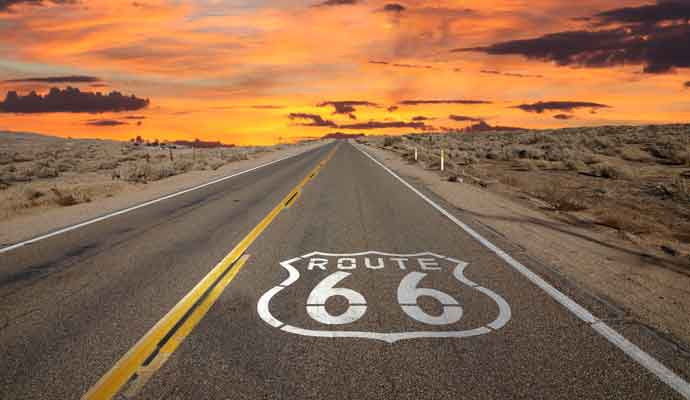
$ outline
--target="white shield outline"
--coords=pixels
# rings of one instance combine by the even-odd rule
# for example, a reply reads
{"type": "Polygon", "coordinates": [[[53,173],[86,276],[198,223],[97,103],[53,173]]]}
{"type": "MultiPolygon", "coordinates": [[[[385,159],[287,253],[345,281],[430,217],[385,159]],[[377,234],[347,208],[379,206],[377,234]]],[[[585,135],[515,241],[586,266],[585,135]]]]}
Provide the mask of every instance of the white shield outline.
{"type": "Polygon", "coordinates": [[[289,274],[288,278],[262,295],[257,304],[257,311],[262,320],[268,324],[283,331],[306,336],[338,338],[363,338],[381,340],[389,343],[393,343],[399,340],[417,338],[460,338],[476,336],[486,334],[500,329],[507,324],[511,317],[511,309],[507,302],[500,296],[491,290],[471,281],[464,276],[464,270],[470,264],[452,258],[443,256],[430,252],[425,252],[409,254],[399,254],[376,251],[369,251],[354,253],[327,253],[317,251],[285,261],[279,262],[281,266],[286,269],[289,274]],[[326,331],[305,329],[286,324],[274,317],[269,310],[269,303],[274,296],[297,281],[300,276],[299,270],[291,265],[291,263],[317,255],[335,257],[362,256],[371,254],[393,257],[410,257],[431,256],[449,261],[457,265],[453,271],[453,276],[460,282],[474,290],[478,291],[491,298],[499,306],[499,314],[495,320],[481,327],[468,330],[456,331],[420,331],[387,333],[354,331],[326,331]]]}

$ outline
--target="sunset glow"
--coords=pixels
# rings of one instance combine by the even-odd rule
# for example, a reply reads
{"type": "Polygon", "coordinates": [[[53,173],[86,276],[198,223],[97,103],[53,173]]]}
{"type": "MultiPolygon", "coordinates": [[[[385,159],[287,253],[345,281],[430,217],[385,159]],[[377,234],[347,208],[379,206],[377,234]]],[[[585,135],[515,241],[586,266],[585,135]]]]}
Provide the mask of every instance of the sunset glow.
{"type": "Polygon", "coordinates": [[[186,1],[143,0],[135,2],[91,1],[12,1],[0,1],[0,102],[7,92],[46,94],[52,88],[77,87],[83,92],[116,92],[151,100],[146,108],[114,112],[3,112],[0,116],[0,130],[36,132],[63,136],[126,139],[139,135],[149,138],[218,140],[239,144],[268,144],[305,137],[318,137],[334,131],[373,134],[457,130],[481,120],[493,126],[540,128],[591,125],[690,122],[690,96],[687,48],[690,28],[683,16],[650,21],[634,21],[634,7],[657,5],[651,1],[557,0],[430,1],[412,0],[396,3],[373,0],[285,1],[214,0],[186,1]],[[612,32],[642,41],[666,40],[671,34],[687,41],[676,44],[657,57],[652,50],[617,49],[613,54],[600,49],[577,50],[569,40],[570,53],[560,57],[558,49],[534,49],[555,42],[505,43],[569,31],[612,32]],[[595,103],[606,107],[575,106],[529,111],[517,106],[541,102],[570,102],[595,103]],[[325,104],[335,102],[364,102],[354,106],[325,104]],[[630,7],[626,12],[606,13],[630,7]]]}

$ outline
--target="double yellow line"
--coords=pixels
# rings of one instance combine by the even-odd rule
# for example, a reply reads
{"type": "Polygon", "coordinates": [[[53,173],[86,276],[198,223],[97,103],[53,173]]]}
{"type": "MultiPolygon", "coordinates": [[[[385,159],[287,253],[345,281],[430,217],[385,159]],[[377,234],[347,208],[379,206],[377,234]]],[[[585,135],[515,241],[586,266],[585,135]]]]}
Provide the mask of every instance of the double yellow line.
{"type": "Polygon", "coordinates": [[[339,145],[337,145],[314,167],[285,197],[269,214],[265,217],[181,300],[124,355],[87,393],[82,396],[82,400],[110,399],[120,392],[126,397],[133,397],[145,384],[148,380],[167,360],[213,305],[225,288],[231,282],[247,261],[249,255],[244,254],[247,249],[270,224],[280,212],[294,203],[304,186],[319,173],[319,172],[334,155],[339,145]]]}

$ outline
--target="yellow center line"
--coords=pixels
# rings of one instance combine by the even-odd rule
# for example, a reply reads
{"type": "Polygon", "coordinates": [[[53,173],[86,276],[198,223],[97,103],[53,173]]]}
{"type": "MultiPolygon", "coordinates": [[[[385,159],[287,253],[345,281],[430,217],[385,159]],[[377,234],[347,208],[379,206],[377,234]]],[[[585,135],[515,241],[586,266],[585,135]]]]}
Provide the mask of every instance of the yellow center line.
{"type": "Polygon", "coordinates": [[[124,389],[123,394],[128,397],[134,395],[163,364],[198,323],[215,302],[225,288],[234,278],[247,260],[248,256],[243,256],[247,249],[281,212],[295,201],[303,187],[319,172],[334,155],[339,145],[335,146],[288,194],[233,249],[184,297],[125,354],[87,393],[82,396],[82,400],[103,400],[112,398],[124,389]]]}

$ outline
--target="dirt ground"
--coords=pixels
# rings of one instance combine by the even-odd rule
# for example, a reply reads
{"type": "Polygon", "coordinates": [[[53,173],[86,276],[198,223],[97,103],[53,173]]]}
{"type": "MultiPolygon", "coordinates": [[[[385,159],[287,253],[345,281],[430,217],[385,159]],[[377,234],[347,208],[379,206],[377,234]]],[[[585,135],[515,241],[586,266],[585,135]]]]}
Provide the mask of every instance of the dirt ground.
{"type": "Polygon", "coordinates": [[[4,246],[156,198],[271,161],[307,150],[323,143],[249,147],[198,149],[185,148],[165,149],[134,145],[130,143],[100,140],[77,140],[30,134],[4,133],[0,134],[0,246],[4,246]]]}
{"type": "Polygon", "coordinates": [[[395,171],[420,180],[431,190],[525,250],[528,255],[554,268],[578,284],[623,307],[635,318],[690,344],[690,200],[687,189],[690,154],[687,142],[690,132],[688,124],[650,127],[603,127],[534,132],[530,131],[472,134],[434,135],[410,135],[403,137],[370,137],[358,141],[369,145],[368,150],[395,171]],[[440,171],[440,151],[442,147],[446,156],[444,173],[440,171]],[[418,151],[418,161],[414,161],[414,148],[418,151]]]}

